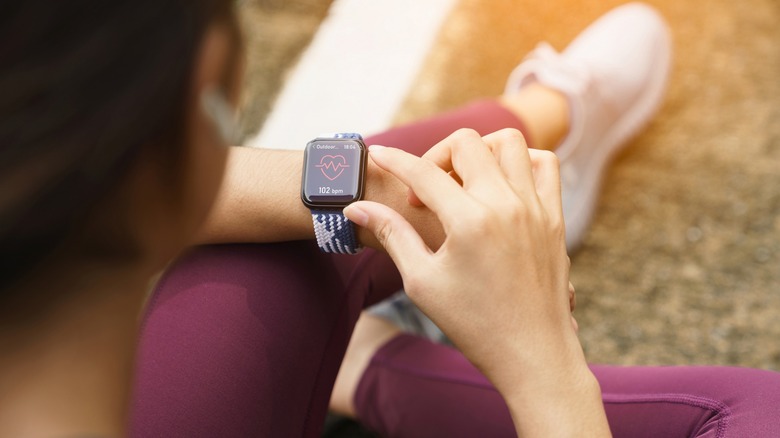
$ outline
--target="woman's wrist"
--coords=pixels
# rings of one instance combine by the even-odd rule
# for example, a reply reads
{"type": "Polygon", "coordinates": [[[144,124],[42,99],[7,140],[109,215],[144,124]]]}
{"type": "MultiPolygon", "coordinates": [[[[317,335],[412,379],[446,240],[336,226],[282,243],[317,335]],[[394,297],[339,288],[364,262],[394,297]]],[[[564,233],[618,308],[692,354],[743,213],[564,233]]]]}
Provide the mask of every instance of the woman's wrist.
{"type": "Polygon", "coordinates": [[[603,407],[599,383],[587,365],[578,342],[564,347],[557,353],[545,356],[541,355],[534,358],[520,358],[515,362],[508,360],[494,370],[489,371],[496,376],[491,379],[507,403],[516,426],[519,435],[525,437],[582,436],[584,431],[588,431],[587,436],[609,436],[609,429],[603,407]]]}
{"type": "Polygon", "coordinates": [[[526,437],[610,436],[609,429],[603,407],[600,387],[595,377],[587,367],[578,367],[565,374],[552,373],[545,371],[539,373],[529,372],[522,377],[525,383],[515,388],[502,392],[509,408],[519,435],[526,437]]]}

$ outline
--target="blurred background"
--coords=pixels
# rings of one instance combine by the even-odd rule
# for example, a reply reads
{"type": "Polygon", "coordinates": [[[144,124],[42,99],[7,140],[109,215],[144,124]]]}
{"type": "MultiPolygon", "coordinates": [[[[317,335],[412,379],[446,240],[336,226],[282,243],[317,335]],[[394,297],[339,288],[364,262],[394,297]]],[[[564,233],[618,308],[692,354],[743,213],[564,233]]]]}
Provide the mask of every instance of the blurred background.
{"type": "MultiPolygon", "coordinates": [[[[591,363],[635,365],[713,364],[746,366],[780,370],[780,25],[780,3],[776,0],[649,0],[669,21],[674,39],[674,67],[667,99],[655,121],[616,160],[605,178],[598,210],[583,247],[573,256],[572,280],[578,291],[578,317],[582,342],[591,363]]],[[[623,1],[611,0],[554,0],[545,2],[521,0],[452,0],[443,20],[432,27],[433,39],[389,123],[402,123],[455,107],[476,98],[499,95],[509,72],[542,39],[561,49],[589,23],[623,1]]],[[[329,0],[248,0],[240,6],[250,55],[243,107],[243,128],[248,141],[261,129],[305,50],[332,9],[329,0]]],[[[350,58],[351,62],[381,64],[381,52],[350,58]]],[[[362,21],[380,23],[382,15],[365,13],[362,21]]]]}

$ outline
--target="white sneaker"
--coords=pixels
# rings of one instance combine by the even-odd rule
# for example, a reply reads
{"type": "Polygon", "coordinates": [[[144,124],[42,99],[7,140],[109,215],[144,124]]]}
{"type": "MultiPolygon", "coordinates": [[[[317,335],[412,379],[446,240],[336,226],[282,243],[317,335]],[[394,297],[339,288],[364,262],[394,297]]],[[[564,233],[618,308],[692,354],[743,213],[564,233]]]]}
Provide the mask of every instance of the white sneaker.
{"type": "Polygon", "coordinates": [[[654,114],[662,102],[671,66],[671,38],[664,20],[653,8],[640,3],[630,3],[612,10],[590,25],[560,54],[543,42],[514,70],[508,81],[505,94],[513,94],[525,85],[535,80],[566,95],[569,99],[571,111],[570,132],[555,151],[560,159],[567,248],[571,251],[579,246],[592,217],[604,168],[616,152],[641,130],[654,114]]]}
{"type": "MultiPolygon", "coordinates": [[[[655,10],[643,4],[631,3],[614,9],[589,26],[560,55],[544,42],[517,67],[508,80],[506,94],[516,93],[522,86],[534,80],[568,95],[571,107],[570,132],[556,150],[561,163],[567,248],[571,251],[579,245],[591,220],[603,171],[612,156],[649,121],[662,101],[671,65],[671,39],[664,22],[655,10]]],[[[393,322],[404,330],[438,342],[447,342],[444,334],[401,292],[369,309],[370,313],[393,322]]]]}

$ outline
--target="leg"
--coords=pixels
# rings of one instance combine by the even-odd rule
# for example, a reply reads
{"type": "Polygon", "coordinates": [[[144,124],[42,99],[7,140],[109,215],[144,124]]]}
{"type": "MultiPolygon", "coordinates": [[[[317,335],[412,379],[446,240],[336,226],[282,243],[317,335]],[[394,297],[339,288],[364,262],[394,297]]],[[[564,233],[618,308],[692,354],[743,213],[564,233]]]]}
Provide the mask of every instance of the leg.
{"type": "Polygon", "coordinates": [[[324,255],[310,242],[292,242],[283,244],[210,246],[195,249],[178,260],[163,277],[150,301],[142,327],[138,349],[135,393],[131,404],[131,436],[317,436],[322,426],[332,385],[353,326],[369,292],[379,297],[390,294],[400,286],[397,272],[388,257],[368,250],[358,257],[324,255]]]}
{"type": "Polygon", "coordinates": [[[615,436],[648,437],[667,436],[721,437],[757,437],[774,436],[780,427],[780,420],[777,416],[777,408],[780,404],[780,373],[761,370],[727,367],[628,367],[594,366],[592,370],[601,384],[603,397],[611,428],[615,436]]]}
{"type": "Polygon", "coordinates": [[[529,146],[553,151],[568,132],[569,104],[567,98],[559,92],[538,83],[533,83],[510,95],[493,100],[487,99],[473,103],[464,107],[423,121],[396,128],[368,139],[369,144],[378,144],[400,148],[417,155],[422,155],[431,147],[459,128],[471,128],[483,135],[505,128],[515,128],[523,133],[529,146]]]}
{"type": "Polygon", "coordinates": [[[382,254],[366,251],[359,257],[322,255],[310,241],[268,245],[229,245],[198,248],[181,258],[168,270],[151,297],[141,329],[129,428],[131,436],[316,436],[321,428],[332,386],[353,326],[368,294],[380,299],[401,287],[400,280],[390,260],[382,254]],[[306,260],[306,275],[301,275],[301,260],[306,260]]]}
{"type": "MultiPolygon", "coordinates": [[[[776,413],[780,398],[780,374],[762,370],[718,367],[613,367],[594,366],[593,371],[601,385],[610,426],[615,437],[748,437],[771,436],[780,426],[776,413]]],[[[484,377],[457,350],[408,335],[399,335],[388,342],[375,354],[357,388],[355,399],[361,421],[384,436],[422,437],[427,436],[516,436],[509,413],[501,397],[484,377]]]]}

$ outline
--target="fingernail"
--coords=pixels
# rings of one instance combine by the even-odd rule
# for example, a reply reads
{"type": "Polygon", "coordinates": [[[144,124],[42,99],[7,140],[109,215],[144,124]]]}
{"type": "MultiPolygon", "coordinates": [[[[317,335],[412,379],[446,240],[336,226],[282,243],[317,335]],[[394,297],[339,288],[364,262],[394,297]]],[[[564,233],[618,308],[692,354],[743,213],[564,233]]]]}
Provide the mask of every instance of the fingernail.
{"type": "Polygon", "coordinates": [[[368,149],[369,149],[370,152],[377,152],[382,150],[386,147],[385,146],[377,145],[370,145],[368,149]]]}
{"type": "Polygon", "coordinates": [[[367,213],[358,206],[354,204],[352,204],[344,208],[343,212],[351,221],[359,226],[364,227],[367,225],[369,217],[367,213]]]}

